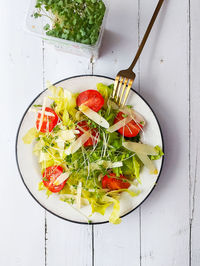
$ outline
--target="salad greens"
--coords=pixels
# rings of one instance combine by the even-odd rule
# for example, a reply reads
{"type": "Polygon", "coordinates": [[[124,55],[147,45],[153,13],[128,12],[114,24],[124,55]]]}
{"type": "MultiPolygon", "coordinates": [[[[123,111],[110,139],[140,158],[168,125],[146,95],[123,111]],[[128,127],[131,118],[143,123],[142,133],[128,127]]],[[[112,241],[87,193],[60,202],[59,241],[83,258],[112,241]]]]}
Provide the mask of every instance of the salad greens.
{"type": "Polygon", "coordinates": [[[105,5],[102,0],[37,0],[35,7],[37,11],[34,13],[34,17],[37,18],[44,16],[50,19],[51,23],[44,26],[44,31],[45,29],[47,35],[72,41],[93,45],[95,44],[98,38],[102,22],[106,9],[105,5]]]}
{"type": "MultiPolygon", "coordinates": [[[[29,144],[35,139],[33,153],[38,157],[38,161],[41,167],[42,175],[47,167],[59,165],[66,171],[70,171],[70,174],[64,187],[58,194],[61,200],[70,204],[76,204],[77,200],[78,188],[81,183],[81,198],[79,199],[82,206],[90,204],[92,213],[98,212],[103,215],[108,207],[112,205],[113,209],[109,221],[115,224],[120,223],[120,198],[121,192],[127,192],[133,197],[139,194],[137,184],[141,183],[140,177],[140,173],[143,163],[139,159],[135,152],[130,151],[123,147],[122,143],[126,140],[140,143],[140,134],[132,138],[126,138],[117,132],[110,133],[108,130],[100,126],[80,112],[76,104],[77,93],[72,93],[60,87],[49,85],[52,96],[48,96],[52,101],[52,107],[60,119],[57,125],[53,128],[52,132],[38,132],[35,127],[29,130],[23,139],[24,143],[29,144]],[[91,129],[97,129],[99,133],[98,142],[91,146],[87,147],[82,147],[72,154],[67,155],[65,151],[76,138],[74,130],[77,130],[77,123],[83,120],[87,122],[91,129]],[[110,191],[102,187],[102,177],[109,174],[112,171],[118,179],[122,175],[127,177],[123,182],[128,182],[133,185],[130,189],[121,189],[110,191]]],[[[114,108],[110,98],[113,89],[113,85],[107,86],[103,84],[99,83],[96,88],[104,98],[104,105],[98,113],[112,125],[117,114],[118,110],[114,108]]],[[[164,154],[158,145],[155,147],[157,155],[148,156],[152,160],[158,159],[164,154]]],[[[38,187],[39,190],[46,190],[47,196],[49,196],[53,193],[47,189],[41,180],[38,187]]]]}

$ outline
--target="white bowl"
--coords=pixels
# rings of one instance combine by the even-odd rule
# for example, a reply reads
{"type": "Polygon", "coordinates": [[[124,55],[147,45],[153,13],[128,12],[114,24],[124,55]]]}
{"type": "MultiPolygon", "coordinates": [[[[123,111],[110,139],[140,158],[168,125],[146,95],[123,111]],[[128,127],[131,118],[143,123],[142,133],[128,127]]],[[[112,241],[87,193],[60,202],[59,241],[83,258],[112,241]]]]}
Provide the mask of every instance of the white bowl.
{"type": "MultiPolygon", "coordinates": [[[[60,198],[55,194],[47,198],[47,197],[44,191],[38,191],[38,184],[41,180],[41,175],[37,159],[32,153],[33,145],[28,145],[23,143],[22,138],[25,134],[35,123],[35,116],[30,112],[28,112],[29,108],[34,104],[42,104],[44,96],[48,95],[49,91],[45,90],[38,95],[29,106],[21,120],[17,134],[16,143],[16,158],[19,172],[24,183],[29,192],[40,205],[53,214],[66,220],[79,223],[88,223],[84,215],[91,215],[91,207],[89,206],[84,207],[79,211],[74,207],[58,199],[60,198]]],[[[156,166],[158,170],[158,175],[150,175],[147,169],[144,167],[141,172],[141,179],[142,183],[139,188],[142,192],[137,196],[132,198],[128,193],[122,193],[120,201],[120,216],[126,215],[137,208],[148,196],[152,191],[156,184],[161,172],[163,162],[163,158],[155,161],[156,166]]],[[[130,92],[128,104],[134,105],[134,108],[144,116],[147,122],[145,129],[145,143],[155,146],[158,145],[163,149],[163,142],[161,130],[157,119],[151,108],[139,94],[133,90],[130,92]]],[[[55,86],[60,86],[68,90],[75,92],[80,92],[89,89],[96,89],[96,84],[100,82],[108,85],[113,83],[113,79],[101,76],[83,75],[81,76],[77,76],[65,79],[56,83],[55,86]]],[[[90,218],[93,224],[108,222],[112,209],[112,207],[108,207],[104,216],[98,213],[93,214],[90,218]]]]}

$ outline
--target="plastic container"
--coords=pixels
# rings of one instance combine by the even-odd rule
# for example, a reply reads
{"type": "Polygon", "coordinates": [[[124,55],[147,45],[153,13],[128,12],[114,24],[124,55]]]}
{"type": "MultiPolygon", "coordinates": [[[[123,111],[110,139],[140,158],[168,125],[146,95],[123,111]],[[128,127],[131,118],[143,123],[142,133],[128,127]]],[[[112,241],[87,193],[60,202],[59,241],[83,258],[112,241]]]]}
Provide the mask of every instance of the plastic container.
{"type": "Polygon", "coordinates": [[[36,19],[32,15],[35,11],[35,6],[36,0],[31,0],[25,22],[26,29],[27,29],[29,33],[31,33],[36,36],[41,38],[49,43],[54,45],[56,49],[66,52],[90,58],[91,61],[95,61],[99,56],[99,51],[101,44],[104,30],[105,26],[105,23],[108,11],[108,5],[106,1],[104,0],[104,4],[106,5],[106,8],[99,35],[98,39],[95,45],[89,45],[71,41],[66,40],[46,35],[46,34],[43,28],[45,24],[50,23],[50,20],[44,16],[36,19]]]}

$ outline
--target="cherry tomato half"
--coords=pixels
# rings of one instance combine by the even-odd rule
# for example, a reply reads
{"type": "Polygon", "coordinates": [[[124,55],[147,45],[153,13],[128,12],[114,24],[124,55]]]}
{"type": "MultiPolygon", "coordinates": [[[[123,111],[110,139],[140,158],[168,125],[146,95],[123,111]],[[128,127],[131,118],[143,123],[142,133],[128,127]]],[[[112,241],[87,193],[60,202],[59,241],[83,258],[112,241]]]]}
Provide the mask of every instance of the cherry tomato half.
{"type": "MultiPolygon", "coordinates": [[[[97,129],[91,129],[91,135],[95,137],[96,138],[91,138],[91,137],[84,143],[84,147],[91,146],[95,145],[98,141],[99,134],[97,129]]],[[[77,125],[83,129],[83,130],[87,131],[91,128],[87,125],[89,124],[85,121],[82,121],[77,124],[77,125]]],[[[75,128],[81,132],[78,134],[77,135],[79,138],[84,132],[79,129],[81,128],[75,128]]]]}
{"type": "Polygon", "coordinates": [[[112,190],[126,189],[130,187],[130,182],[129,184],[128,179],[126,183],[126,177],[122,175],[119,176],[121,177],[116,177],[116,174],[114,173],[110,173],[109,175],[105,175],[102,179],[102,188],[112,190]]]}
{"type": "Polygon", "coordinates": [[[93,111],[97,112],[103,107],[104,103],[104,99],[103,97],[98,91],[94,90],[87,90],[85,91],[80,93],[78,97],[77,96],[77,101],[76,101],[78,106],[81,106],[79,105],[83,104],[87,106],[93,110],[93,111]]]}
{"type": "MultiPolygon", "coordinates": [[[[58,121],[58,116],[53,109],[52,109],[48,107],[46,107],[45,110],[45,112],[51,113],[55,116],[49,116],[44,113],[42,124],[40,130],[40,132],[51,132],[56,125],[57,125],[58,121]]],[[[38,113],[38,114],[36,122],[36,128],[39,129],[41,116],[41,113],[38,113]]]]}
{"type": "MultiPolygon", "coordinates": [[[[123,127],[121,127],[118,131],[120,134],[126,137],[133,137],[137,136],[140,131],[142,127],[142,125],[140,125],[136,124],[134,120],[131,120],[130,122],[123,127]]],[[[119,112],[116,117],[114,121],[114,124],[118,122],[123,119],[124,119],[123,114],[122,112],[119,112]]]]}
{"type": "Polygon", "coordinates": [[[63,168],[61,166],[57,165],[54,166],[51,166],[45,169],[45,170],[43,174],[43,182],[46,188],[47,187],[51,192],[55,193],[58,192],[63,189],[64,186],[67,180],[64,181],[64,182],[57,186],[52,183],[63,173],[63,168]]]}

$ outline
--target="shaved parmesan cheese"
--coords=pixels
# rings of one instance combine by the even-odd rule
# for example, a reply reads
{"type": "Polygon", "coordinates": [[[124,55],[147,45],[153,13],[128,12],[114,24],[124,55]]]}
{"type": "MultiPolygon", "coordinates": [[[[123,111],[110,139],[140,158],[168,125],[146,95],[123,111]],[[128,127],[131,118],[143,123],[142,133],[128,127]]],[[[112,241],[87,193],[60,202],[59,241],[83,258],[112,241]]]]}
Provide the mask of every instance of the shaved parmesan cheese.
{"type": "Polygon", "coordinates": [[[106,168],[115,168],[123,166],[123,163],[121,162],[114,162],[102,160],[98,161],[100,162],[96,162],[100,165],[102,165],[106,168]]]}
{"type": "Polygon", "coordinates": [[[86,141],[90,138],[90,134],[87,132],[86,132],[82,135],[71,144],[65,151],[66,154],[69,155],[75,153],[86,141]]]}
{"type": "Polygon", "coordinates": [[[81,132],[78,130],[70,130],[75,134],[79,134],[81,132]]]}
{"type": "Polygon", "coordinates": [[[127,107],[126,105],[125,107],[118,109],[122,112],[127,115],[132,117],[133,120],[138,124],[139,124],[143,126],[145,125],[145,121],[144,117],[135,110],[132,109],[127,107]]]}
{"type": "MultiPolygon", "coordinates": [[[[88,131],[84,129],[77,124],[77,128],[81,130],[84,134],[86,132],[88,131]]],[[[92,136],[92,135],[91,134],[91,136],[92,136]]]]}
{"type": "Polygon", "coordinates": [[[77,130],[63,130],[58,133],[60,134],[58,134],[61,139],[67,141],[67,140],[71,140],[75,138],[76,137],[75,134],[79,134],[79,131],[77,130]]]}
{"type": "Polygon", "coordinates": [[[113,164],[112,162],[109,168],[113,168],[122,167],[123,165],[123,163],[121,162],[114,162],[113,164]]]}
{"type": "Polygon", "coordinates": [[[43,161],[47,161],[52,159],[50,155],[47,153],[43,153],[45,152],[40,151],[39,163],[42,163],[43,161]]]}
{"type": "Polygon", "coordinates": [[[158,172],[153,162],[149,159],[148,155],[157,155],[158,153],[153,146],[152,146],[145,144],[130,142],[123,142],[122,145],[127,149],[131,151],[136,153],[139,158],[143,163],[150,171],[150,174],[157,174],[158,172]]]}
{"type": "Polygon", "coordinates": [[[70,173],[69,170],[68,172],[63,173],[52,183],[56,186],[57,186],[61,184],[69,177],[70,173]]]}
{"type": "Polygon", "coordinates": [[[65,141],[72,142],[75,138],[76,136],[74,135],[79,133],[79,131],[77,130],[62,130],[58,132],[57,135],[58,137],[55,142],[56,142],[59,148],[63,150],[64,150],[65,142],[65,141]]]}
{"type": "Polygon", "coordinates": [[[133,119],[131,118],[133,117],[129,116],[125,118],[116,123],[115,124],[108,128],[108,132],[109,132],[111,133],[116,131],[122,127],[123,127],[127,124],[133,119]]]}
{"type": "Polygon", "coordinates": [[[138,154],[137,152],[137,155],[139,158],[148,169],[149,169],[151,175],[152,174],[158,174],[158,171],[155,166],[153,162],[151,161],[147,155],[143,154],[138,154]]]}
{"type": "Polygon", "coordinates": [[[96,123],[100,126],[105,128],[109,128],[109,123],[100,115],[96,112],[91,109],[87,106],[82,104],[82,105],[79,106],[80,111],[83,113],[90,119],[96,123]]]}
{"type": "Polygon", "coordinates": [[[129,150],[138,154],[138,153],[142,154],[151,155],[158,155],[158,152],[153,146],[145,144],[132,142],[124,142],[122,143],[123,147],[124,147],[129,150]]]}
{"type": "MultiPolygon", "coordinates": [[[[99,137],[98,139],[99,135],[100,134],[96,133],[96,136],[93,136],[89,131],[84,129],[77,124],[77,128],[81,130],[82,132],[86,133],[86,132],[91,135],[89,136],[94,140],[98,141],[99,137]]],[[[80,133],[80,132],[79,131],[79,133],[80,133]]],[[[77,132],[77,134],[78,134],[78,133],[77,132]]]]}
{"type": "Polygon", "coordinates": [[[117,162],[106,161],[104,160],[100,160],[96,162],[92,162],[90,165],[91,170],[94,170],[101,169],[100,166],[102,166],[106,168],[113,168],[122,167],[123,165],[123,163],[121,161],[117,162]]]}
{"type": "Polygon", "coordinates": [[[40,120],[38,131],[40,131],[42,124],[45,110],[47,98],[45,96],[44,98],[42,108],[40,120]]]}
{"type": "MultiPolygon", "coordinates": [[[[41,115],[42,111],[32,107],[29,109],[29,113],[30,112],[40,113],[41,115]]],[[[47,117],[48,116],[54,117],[55,115],[53,113],[45,111],[44,113],[47,117]]]]}
{"type": "MultiPolygon", "coordinates": [[[[45,111],[44,114],[47,116],[55,117],[55,115],[53,113],[45,111]]],[[[38,113],[42,113],[43,112],[39,110],[38,113]]]]}
{"type": "Polygon", "coordinates": [[[64,148],[65,140],[59,138],[55,140],[57,141],[54,142],[56,142],[58,147],[63,150],[64,150],[64,148]]]}
{"type": "Polygon", "coordinates": [[[76,203],[77,201],[77,206],[80,210],[81,206],[81,198],[82,186],[82,182],[79,182],[77,189],[77,198],[76,203]]]}
{"type": "Polygon", "coordinates": [[[123,165],[124,164],[120,161],[118,162],[114,162],[101,160],[100,162],[99,160],[99,164],[104,166],[106,168],[113,168],[122,167],[123,165]]]}

